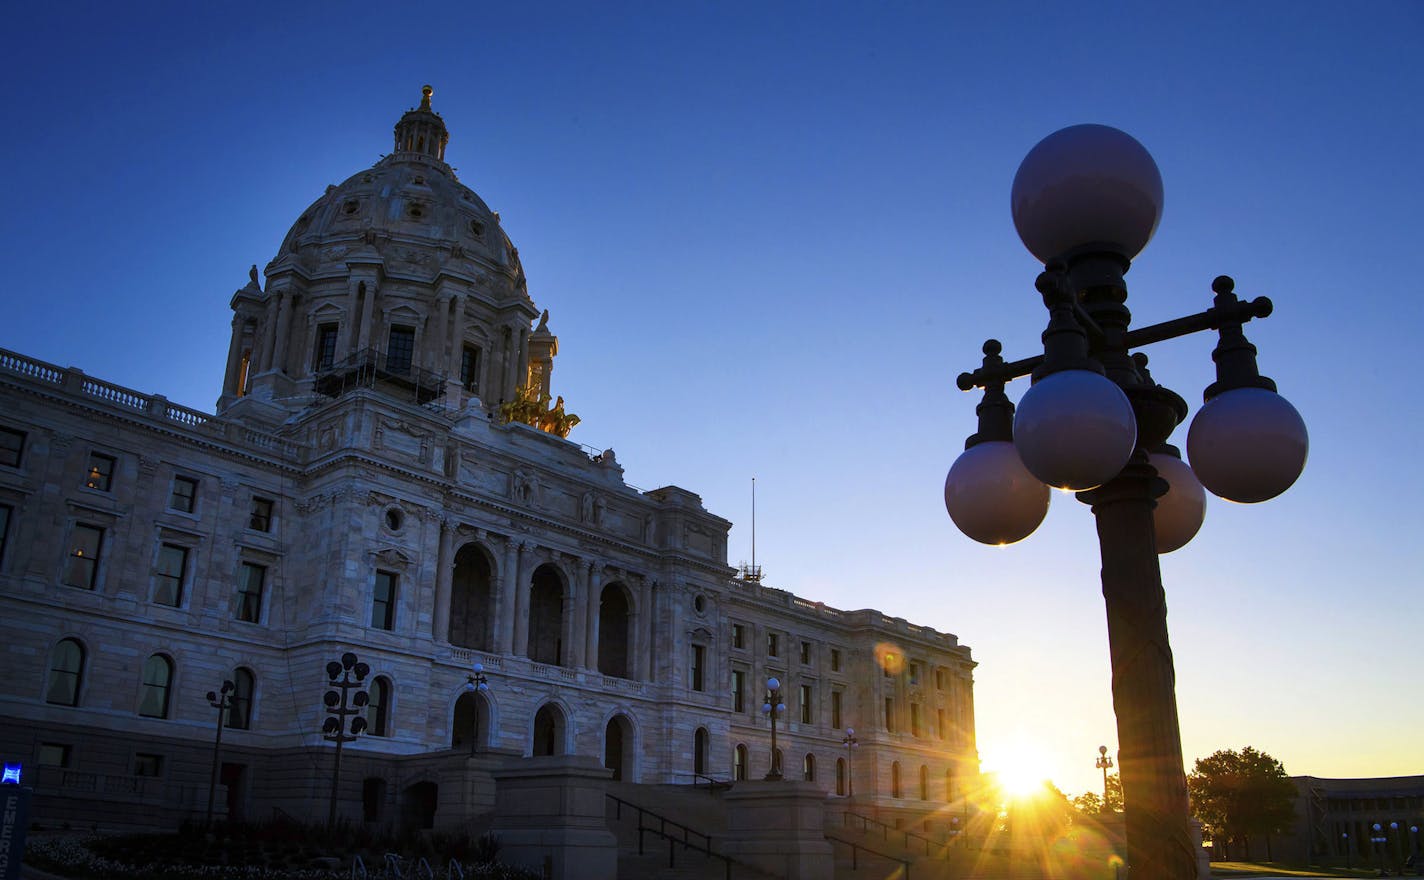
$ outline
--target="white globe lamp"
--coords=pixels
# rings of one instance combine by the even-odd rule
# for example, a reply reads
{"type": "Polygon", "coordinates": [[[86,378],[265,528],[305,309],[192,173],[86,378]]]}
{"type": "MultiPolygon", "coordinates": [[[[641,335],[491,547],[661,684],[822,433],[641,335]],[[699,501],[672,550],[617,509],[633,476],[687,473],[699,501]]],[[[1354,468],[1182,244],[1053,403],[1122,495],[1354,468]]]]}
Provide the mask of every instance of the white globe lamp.
{"type": "Polygon", "coordinates": [[[1158,554],[1170,553],[1184,546],[1194,538],[1203,523],[1206,503],[1205,491],[1191,468],[1178,457],[1163,453],[1151,453],[1148,460],[1170,487],[1167,494],[1157,499],[1154,514],[1155,543],[1158,554]]]}
{"type": "Polygon", "coordinates": [[[1014,444],[1005,440],[981,442],[967,449],[958,457],[948,473],[944,487],[945,506],[955,525],[967,536],[981,543],[998,546],[1015,543],[1027,537],[1041,524],[1047,513],[1051,494],[1048,486],[1033,476],[1024,465],[1014,444]]]}
{"type": "Polygon", "coordinates": [[[1116,476],[1126,464],[1136,444],[1136,419],[1127,397],[1117,385],[1100,374],[1085,370],[1064,370],[1036,381],[1017,406],[1013,426],[1014,442],[1026,468],[1036,478],[1049,486],[1072,491],[1094,489],[1116,476]]]}
{"type": "Polygon", "coordinates": [[[1222,392],[1207,402],[1192,420],[1187,439],[1187,450],[1192,469],[1205,488],[1219,497],[1239,503],[1256,503],[1274,498],[1290,487],[1303,471],[1308,452],[1308,434],[1301,414],[1284,398],[1267,388],[1243,387],[1222,392]]]}

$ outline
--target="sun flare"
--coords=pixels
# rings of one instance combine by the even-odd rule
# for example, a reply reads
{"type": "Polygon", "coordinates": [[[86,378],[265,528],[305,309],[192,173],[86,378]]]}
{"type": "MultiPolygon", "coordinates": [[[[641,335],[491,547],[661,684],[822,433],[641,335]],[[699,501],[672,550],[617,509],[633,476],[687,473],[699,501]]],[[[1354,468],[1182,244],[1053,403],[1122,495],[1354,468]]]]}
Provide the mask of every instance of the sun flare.
{"type": "Polygon", "coordinates": [[[1028,797],[1039,793],[1052,774],[1047,756],[1032,743],[1019,739],[1007,744],[1008,748],[993,757],[992,768],[1004,796],[1015,799],[1028,797]]]}

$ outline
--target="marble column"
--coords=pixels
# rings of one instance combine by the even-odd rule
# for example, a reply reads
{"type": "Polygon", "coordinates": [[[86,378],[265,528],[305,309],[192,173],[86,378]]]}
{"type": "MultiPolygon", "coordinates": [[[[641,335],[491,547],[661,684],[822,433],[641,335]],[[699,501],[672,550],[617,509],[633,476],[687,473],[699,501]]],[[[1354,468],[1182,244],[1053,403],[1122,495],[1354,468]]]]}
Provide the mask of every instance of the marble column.
{"type": "Polygon", "coordinates": [[[513,653],[522,657],[528,657],[529,615],[529,607],[530,589],[528,583],[528,570],[533,545],[526,542],[520,542],[519,547],[518,567],[513,590],[513,653]]]}
{"type": "Polygon", "coordinates": [[[278,305],[281,297],[281,291],[271,291],[268,296],[265,317],[263,324],[262,345],[257,372],[264,372],[272,368],[273,361],[273,351],[275,344],[278,305]]]}
{"type": "Polygon", "coordinates": [[[364,281],[365,290],[359,334],[358,344],[357,348],[364,351],[372,346],[372,337],[375,307],[375,301],[377,297],[376,286],[374,280],[364,281]]]}
{"type": "Polygon", "coordinates": [[[276,336],[271,367],[279,372],[286,373],[291,321],[294,297],[292,291],[285,290],[277,292],[280,299],[278,303],[276,336]]]}
{"type": "Polygon", "coordinates": [[[585,635],[586,647],[585,656],[588,668],[597,670],[599,653],[599,633],[602,589],[604,578],[604,563],[597,560],[589,560],[586,564],[586,576],[585,635]]]}
{"type": "Polygon", "coordinates": [[[645,576],[641,578],[639,608],[639,631],[637,637],[636,670],[635,679],[642,681],[652,681],[652,666],[651,662],[654,640],[656,610],[654,606],[656,594],[652,581],[645,576]]]}
{"type": "Polygon", "coordinates": [[[434,324],[430,332],[431,343],[425,347],[426,351],[423,361],[426,369],[438,374],[444,373],[448,375],[446,354],[451,296],[450,292],[442,290],[437,296],[434,312],[434,324]]]}
{"type": "Polygon", "coordinates": [[[577,668],[586,667],[585,659],[587,606],[589,601],[588,586],[588,574],[586,561],[575,557],[572,561],[572,587],[574,601],[568,611],[569,624],[566,630],[566,642],[569,646],[567,666],[577,668]]]}
{"type": "Polygon", "coordinates": [[[515,537],[507,537],[506,541],[504,563],[498,579],[497,600],[498,605],[495,644],[497,652],[503,655],[512,653],[514,641],[514,621],[515,593],[519,577],[520,542],[515,537]]]}
{"type": "Polygon", "coordinates": [[[348,296],[344,319],[340,322],[334,357],[334,362],[340,362],[350,357],[355,348],[359,323],[360,297],[360,281],[351,277],[348,281],[348,296]]]}
{"type": "Polygon", "coordinates": [[[433,615],[433,637],[436,643],[449,643],[449,631],[454,560],[454,540],[457,523],[453,518],[445,518],[441,520],[437,560],[437,566],[433,615]]]}

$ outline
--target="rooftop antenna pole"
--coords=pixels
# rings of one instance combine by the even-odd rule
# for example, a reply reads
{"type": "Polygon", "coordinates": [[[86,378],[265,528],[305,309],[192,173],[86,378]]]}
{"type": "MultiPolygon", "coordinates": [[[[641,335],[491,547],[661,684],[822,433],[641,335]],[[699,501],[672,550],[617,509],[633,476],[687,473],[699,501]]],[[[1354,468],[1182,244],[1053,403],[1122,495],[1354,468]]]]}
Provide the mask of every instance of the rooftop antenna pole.
{"type": "Polygon", "coordinates": [[[751,496],[752,507],[751,558],[751,566],[753,571],[756,572],[756,542],[755,538],[756,530],[756,479],[754,475],[752,478],[752,498],[751,496]]]}

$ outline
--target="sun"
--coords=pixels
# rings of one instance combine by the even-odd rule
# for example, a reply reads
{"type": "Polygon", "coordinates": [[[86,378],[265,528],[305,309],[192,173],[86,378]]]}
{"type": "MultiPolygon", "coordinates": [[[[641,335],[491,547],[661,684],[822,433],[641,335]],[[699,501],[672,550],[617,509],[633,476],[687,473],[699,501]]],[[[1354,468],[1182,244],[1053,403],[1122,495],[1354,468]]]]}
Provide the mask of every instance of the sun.
{"type": "Polygon", "coordinates": [[[1008,743],[1008,747],[994,756],[992,767],[1004,795],[1009,798],[1018,799],[1039,794],[1051,776],[1049,761],[1044,753],[1032,745],[1021,740],[1008,743]]]}

